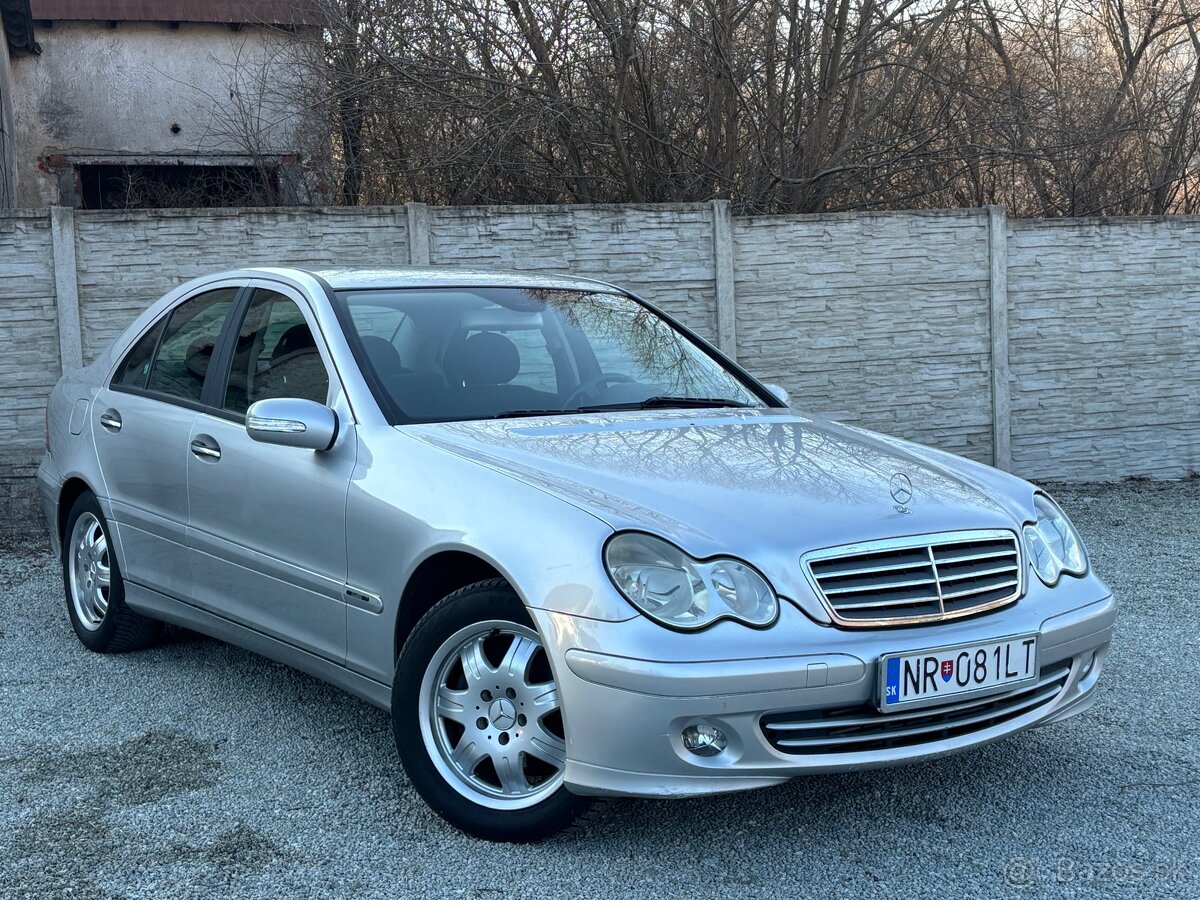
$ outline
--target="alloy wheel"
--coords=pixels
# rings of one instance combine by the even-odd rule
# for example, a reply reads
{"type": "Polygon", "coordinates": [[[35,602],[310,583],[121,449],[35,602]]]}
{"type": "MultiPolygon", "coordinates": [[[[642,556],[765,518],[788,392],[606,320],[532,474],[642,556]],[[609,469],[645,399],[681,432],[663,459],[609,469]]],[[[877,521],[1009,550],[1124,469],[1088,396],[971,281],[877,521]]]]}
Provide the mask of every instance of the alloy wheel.
{"type": "Polygon", "coordinates": [[[420,725],[427,752],[443,777],[455,790],[472,801],[493,809],[518,809],[534,805],[562,785],[565,763],[565,743],[559,699],[543,646],[535,630],[507,621],[484,621],[459,630],[441,645],[427,665],[420,693],[420,725]]]}
{"type": "Polygon", "coordinates": [[[69,542],[71,557],[69,569],[71,600],[79,623],[88,631],[96,631],[102,625],[108,609],[111,585],[111,567],[107,537],[103,527],[97,517],[90,512],[84,512],[76,521],[69,542]]]}

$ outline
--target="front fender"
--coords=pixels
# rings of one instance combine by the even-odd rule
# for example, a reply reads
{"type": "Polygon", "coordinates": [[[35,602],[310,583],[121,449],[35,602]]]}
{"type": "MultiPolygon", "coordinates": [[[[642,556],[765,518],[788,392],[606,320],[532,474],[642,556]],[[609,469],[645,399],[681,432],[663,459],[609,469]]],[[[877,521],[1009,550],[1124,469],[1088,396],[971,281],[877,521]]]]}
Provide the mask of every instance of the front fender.
{"type": "Polygon", "coordinates": [[[439,552],[465,552],[483,560],[505,577],[528,607],[613,622],[634,618],[638,613],[612,589],[602,564],[602,548],[613,529],[592,514],[504,473],[467,460],[405,435],[402,428],[360,426],[358,461],[347,496],[348,584],[382,599],[382,613],[348,607],[348,662],[352,668],[385,683],[390,681],[394,664],[394,635],[403,589],[420,564],[439,552]]]}

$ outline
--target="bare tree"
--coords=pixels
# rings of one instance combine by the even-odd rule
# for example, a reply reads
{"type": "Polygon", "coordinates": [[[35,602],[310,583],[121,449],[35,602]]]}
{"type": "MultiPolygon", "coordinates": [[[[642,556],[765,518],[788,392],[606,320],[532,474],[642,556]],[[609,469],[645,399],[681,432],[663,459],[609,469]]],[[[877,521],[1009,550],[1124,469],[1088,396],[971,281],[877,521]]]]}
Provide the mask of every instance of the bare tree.
{"type": "Polygon", "coordinates": [[[442,203],[649,202],[730,198],[740,211],[761,213],[1006,203],[1018,216],[1185,212],[1197,208],[1197,151],[1200,144],[1200,33],[1194,0],[599,0],[329,0],[330,22],[321,39],[323,95],[310,104],[328,111],[340,203],[390,203],[413,199],[442,203]]]}

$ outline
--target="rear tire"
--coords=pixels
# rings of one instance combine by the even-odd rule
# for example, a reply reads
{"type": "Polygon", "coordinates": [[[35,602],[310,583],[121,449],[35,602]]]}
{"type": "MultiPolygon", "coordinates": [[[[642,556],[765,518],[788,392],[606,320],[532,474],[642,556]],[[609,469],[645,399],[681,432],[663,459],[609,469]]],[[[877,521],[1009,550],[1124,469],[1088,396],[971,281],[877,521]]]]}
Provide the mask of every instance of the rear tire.
{"type": "Polygon", "coordinates": [[[86,491],[77,498],[68,516],[62,542],[62,567],[68,614],[77,637],[86,648],[98,653],[116,653],[145,648],[156,642],[161,632],[160,623],[136,613],[125,604],[124,584],[110,536],[109,526],[94,495],[86,491]]]}
{"type": "Polygon", "coordinates": [[[592,804],[590,799],[571,794],[564,785],[565,741],[557,692],[541,640],[521,600],[504,580],[496,579],[470,585],[444,598],[420,620],[403,647],[396,667],[392,697],[392,717],[395,742],[411,783],[434,811],[463,832],[491,841],[530,842],[545,839],[567,827],[592,804]]]}

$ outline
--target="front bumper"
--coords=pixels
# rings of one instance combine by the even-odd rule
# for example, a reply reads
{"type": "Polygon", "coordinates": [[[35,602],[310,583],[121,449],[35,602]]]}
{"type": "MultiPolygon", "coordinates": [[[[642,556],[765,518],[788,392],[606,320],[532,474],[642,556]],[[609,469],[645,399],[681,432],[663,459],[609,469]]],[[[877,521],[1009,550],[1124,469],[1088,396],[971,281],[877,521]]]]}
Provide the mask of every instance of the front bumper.
{"type": "Polygon", "coordinates": [[[786,601],[778,624],[765,632],[754,632],[729,621],[697,635],[669,632],[641,617],[624,622],[604,622],[540,610],[531,610],[549,648],[562,703],[567,737],[566,785],[575,793],[648,797],[691,796],[769,786],[803,774],[867,769],[920,761],[983,744],[1025,729],[1069,717],[1090,707],[1115,618],[1115,602],[1102,583],[1090,575],[1026,597],[1012,607],[975,618],[916,628],[851,631],[816,625],[786,601]],[[764,714],[872,706],[878,690],[876,661],[884,654],[962,643],[966,644],[1036,631],[1040,668],[1070,669],[1054,698],[1031,710],[942,739],[880,749],[796,753],[779,750],[768,740],[761,723],[764,714]],[[688,725],[704,722],[717,726],[728,738],[728,747],[716,757],[699,757],[684,749],[681,734],[688,725]]]}

